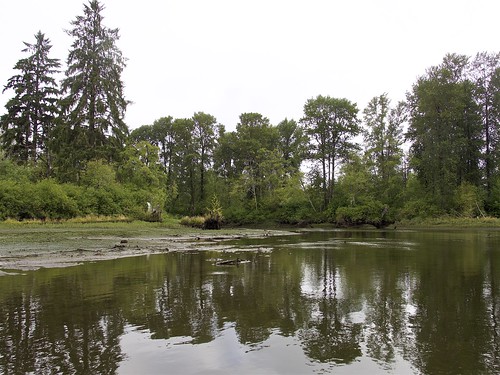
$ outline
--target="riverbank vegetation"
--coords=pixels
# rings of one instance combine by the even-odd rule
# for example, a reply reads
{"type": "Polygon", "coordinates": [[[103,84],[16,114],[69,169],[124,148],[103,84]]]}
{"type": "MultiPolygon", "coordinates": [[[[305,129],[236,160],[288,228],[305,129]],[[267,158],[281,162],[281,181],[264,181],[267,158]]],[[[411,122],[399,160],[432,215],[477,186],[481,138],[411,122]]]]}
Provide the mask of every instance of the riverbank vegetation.
{"type": "Polygon", "coordinates": [[[261,113],[242,113],[234,131],[229,131],[211,114],[198,112],[187,118],[173,118],[167,115],[149,124],[131,130],[123,121],[129,101],[124,97],[121,75],[126,62],[117,46],[118,30],[105,27],[102,21],[103,5],[92,0],[84,6],[84,14],[76,18],[68,32],[74,41],[66,61],[65,77],[59,84],[54,78],[61,68],[60,60],[50,57],[50,41],[41,31],[35,36],[35,43],[26,43],[25,56],[14,65],[16,73],[7,83],[4,92],[13,94],[0,121],[0,220],[56,220],[95,216],[125,217],[130,220],[160,220],[169,217],[206,217],[214,198],[218,201],[220,218],[235,225],[268,222],[298,225],[323,222],[346,226],[369,224],[380,227],[402,220],[413,221],[442,217],[455,218],[492,218],[500,216],[500,53],[482,52],[473,57],[448,53],[440,65],[431,67],[421,74],[407,93],[405,102],[392,103],[388,94],[375,95],[361,112],[357,104],[347,99],[320,95],[305,101],[302,119],[289,119],[273,124],[261,113]]]}

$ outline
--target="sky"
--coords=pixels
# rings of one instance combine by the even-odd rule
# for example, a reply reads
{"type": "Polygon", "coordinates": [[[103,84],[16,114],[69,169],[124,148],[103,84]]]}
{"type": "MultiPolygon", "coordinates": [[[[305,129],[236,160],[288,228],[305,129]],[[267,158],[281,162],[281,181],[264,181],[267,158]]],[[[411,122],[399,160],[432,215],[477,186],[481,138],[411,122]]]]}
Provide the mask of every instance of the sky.
{"type": "MultiPolygon", "coordinates": [[[[120,38],[117,44],[128,61],[122,76],[126,98],[134,103],[128,107],[125,120],[131,129],[150,124],[162,117],[189,118],[196,112],[204,112],[212,115],[229,130],[234,130],[241,113],[256,112],[266,116],[274,126],[286,118],[300,120],[306,101],[319,95],[350,99],[362,111],[372,97],[386,93],[395,105],[428,68],[439,64],[447,52],[474,56],[481,51],[496,52],[500,51],[499,0],[342,0],[144,0],[140,1],[102,0],[105,27],[120,29],[120,38]]],[[[61,60],[63,71],[72,40],[64,31],[71,28],[70,22],[83,13],[84,0],[3,0],[0,9],[0,84],[2,88],[16,72],[13,68],[18,59],[25,58],[23,42],[34,43],[36,33],[41,30],[53,45],[50,56],[61,60]]],[[[6,113],[5,104],[14,94],[7,89],[0,97],[0,114],[6,113]]]]}

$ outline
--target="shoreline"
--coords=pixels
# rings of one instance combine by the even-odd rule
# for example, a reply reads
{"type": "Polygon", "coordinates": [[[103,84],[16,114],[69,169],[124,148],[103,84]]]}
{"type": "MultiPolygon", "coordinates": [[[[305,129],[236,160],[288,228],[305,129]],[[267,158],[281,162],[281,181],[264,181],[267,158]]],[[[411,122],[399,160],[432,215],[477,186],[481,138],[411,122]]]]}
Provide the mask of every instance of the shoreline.
{"type": "Polygon", "coordinates": [[[75,266],[88,262],[182,251],[225,250],[224,242],[240,239],[251,238],[263,238],[268,236],[291,235],[296,233],[280,230],[234,229],[217,232],[210,231],[198,231],[179,229],[161,229],[148,228],[148,235],[138,235],[136,228],[119,227],[110,229],[111,233],[104,233],[98,228],[83,228],[79,234],[73,227],[67,230],[54,230],[58,228],[45,227],[33,233],[25,226],[22,231],[9,230],[4,228],[0,231],[0,276],[16,273],[20,271],[31,271],[43,268],[58,268],[75,266]],[[127,231],[131,232],[129,236],[125,233],[114,233],[127,231]],[[25,233],[28,241],[23,241],[25,233]]]}
{"type": "MultiPolygon", "coordinates": [[[[308,228],[268,226],[272,229],[254,228],[225,228],[215,231],[202,230],[169,223],[123,222],[65,223],[0,223],[0,276],[8,275],[10,271],[29,271],[44,268],[55,268],[76,266],[88,262],[182,251],[198,251],[211,250],[224,251],[232,248],[223,244],[227,241],[248,238],[262,238],[270,236],[293,235],[300,231],[317,230],[364,230],[387,231],[422,230],[448,231],[461,230],[465,227],[474,230],[500,230],[500,225],[454,225],[447,221],[435,221],[432,226],[428,223],[400,223],[395,227],[382,229],[368,228],[337,228],[326,224],[314,225],[308,228]]],[[[475,222],[485,224],[483,219],[475,222]]]]}

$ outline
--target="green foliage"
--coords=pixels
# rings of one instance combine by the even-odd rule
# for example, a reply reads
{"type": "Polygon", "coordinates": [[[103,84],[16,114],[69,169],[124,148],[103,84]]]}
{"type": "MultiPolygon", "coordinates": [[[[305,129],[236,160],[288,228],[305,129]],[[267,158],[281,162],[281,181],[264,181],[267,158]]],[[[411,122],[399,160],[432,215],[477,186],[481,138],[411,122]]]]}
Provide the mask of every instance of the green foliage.
{"type": "Polygon", "coordinates": [[[276,222],[291,224],[328,221],[345,225],[371,224],[381,226],[398,218],[416,220],[444,215],[467,217],[500,215],[500,183],[497,174],[500,164],[499,116],[500,112],[500,54],[481,53],[473,60],[457,54],[447,55],[439,66],[432,67],[413,84],[405,102],[392,107],[387,94],[374,97],[363,112],[365,126],[363,152],[355,141],[361,132],[357,105],[348,100],[321,96],[307,100],[301,122],[286,119],[275,126],[260,113],[242,113],[235,131],[227,132],[212,115],[197,111],[191,118],[164,117],[130,132],[123,120],[128,102],[124,99],[121,75],[126,62],[117,46],[118,30],[103,26],[103,5],[97,0],[90,0],[84,7],[84,14],[77,17],[68,33],[73,39],[61,92],[52,77],[59,67],[58,60],[47,58],[51,45],[41,32],[37,34],[35,44],[25,44],[31,56],[20,60],[14,68],[21,72],[10,79],[5,87],[16,92],[6,105],[7,113],[0,119],[0,219],[21,220],[35,218],[55,220],[86,216],[126,217],[144,220],[161,217],[161,213],[198,217],[205,213],[204,227],[220,227],[224,205],[224,221],[242,224],[276,222]],[[402,152],[402,128],[408,122],[409,155],[402,152]]]}
{"type": "Polygon", "coordinates": [[[88,187],[93,187],[98,189],[101,187],[106,188],[111,186],[116,183],[116,177],[114,169],[103,161],[101,160],[88,162],[81,176],[80,181],[81,184],[88,187]]]}
{"type": "Polygon", "coordinates": [[[433,201],[433,197],[428,195],[424,187],[418,178],[414,175],[410,175],[407,184],[405,192],[405,203],[401,211],[400,216],[405,219],[411,219],[432,217],[436,217],[444,214],[444,211],[437,206],[433,201]]]}
{"type": "Polygon", "coordinates": [[[292,174],[299,172],[301,164],[306,157],[307,149],[307,138],[304,132],[304,130],[296,121],[285,119],[277,125],[278,136],[279,138],[277,148],[283,161],[285,170],[292,174]]]}
{"type": "Polygon", "coordinates": [[[318,216],[311,204],[306,193],[302,188],[302,178],[301,174],[296,174],[287,179],[284,185],[275,191],[275,193],[269,198],[272,198],[272,203],[267,203],[266,206],[271,208],[270,217],[280,223],[293,225],[303,223],[310,223],[315,222],[318,218],[318,216]]]}
{"type": "Polygon", "coordinates": [[[15,92],[15,96],[8,101],[6,105],[7,113],[0,117],[0,143],[5,151],[12,159],[24,164],[43,165],[44,175],[49,176],[51,172],[50,151],[49,147],[52,135],[52,131],[59,109],[56,105],[59,94],[59,90],[53,75],[58,72],[60,64],[58,59],[53,59],[48,56],[52,47],[49,40],[39,31],[35,36],[36,40],[34,44],[24,43],[26,47],[23,52],[31,53],[29,57],[19,60],[13,68],[21,72],[10,78],[3,91],[10,89],[15,92]]]}
{"type": "Polygon", "coordinates": [[[67,32],[74,40],[67,59],[66,77],[62,82],[62,114],[54,144],[54,148],[57,154],[56,163],[59,172],[64,180],[75,181],[80,171],[87,161],[96,159],[117,160],[128,135],[128,128],[123,120],[128,102],[124,97],[121,74],[125,66],[125,60],[116,44],[119,38],[118,29],[110,29],[104,26],[102,12],[104,8],[98,0],[91,0],[88,5],[84,5],[84,14],[71,23],[73,28],[67,32]]]}
{"type": "Polygon", "coordinates": [[[77,216],[79,212],[76,202],[67,195],[63,187],[52,179],[47,179],[39,182],[34,185],[33,193],[33,207],[32,209],[35,217],[42,219],[67,219],[77,216]]]}
{"type": "Polygon", "coordinates": [[[492,192],[495,176],[495,171],[498,167],[499,160],[500,138],[499,128],[500,116],[500,52],[493,53],[481,52],[476,55],[469,68],[469,74],[471,75],[475,85],[474,90],[474,97],[481,115],[481,122],[484,141],[483,150],[484,167],[486,194],[488,199],[492,199],[492,192]]]}
{"type": "Polygon", "coordinates": [[[483,198],[481,193],[478,187],[464,181],[457,189],[455,194],[455,198],[456,210],[460,216],[467,217],[474,217],[478,216],[482,214],[482,209],[480,206],[480,202],[483,202],[483,198]]]}
{"type": "Polygon", "coordinates": [[[486,201],[490,209],[491,214],[497,217],[500,217],[500,177],[496,177],[493,181],[494,181],[492,185],[491,190],[490,198],[486,201]]]}
{"type": "Polygon", "coordinates": [[[420,181],[428,196],[432,196],[435,205],[446,212],[451,212],[454,204],[454,194],[458,186],[463,182],[467,182],[477,186],[480,181],[479,164],[482,146],[481,139],[481,123],[477,105],[474,100],[474,85],[466,76],[465,71],[468,61],[467,57],[459,55],[447,55],[440,66],[429,69],[426,75],[420,78],[413,88],[412,93],[408,95],[410,118],[409,139],[413,142],[411,148],[411,165],[415,170],[420,181]]]}
{"type": "Polygon", "coordinates": [[[0,180],[9,180],[20,181],[31,180],[33,177],[33,171],[31,166],[20,165],[16,163],[10,158],[6,157],[4,153],[0,149],[0,180]]]}
{"type": "Polygon", "coordinates": [[[335,221],[338,225],[353,226],[368,224],[378,227],[382,227],[388,223],[394,223],[394,217],[389,213],[388,208],[378,201],[372,201],[365,204],[351,207],[339,207],[335,213],[335,221]]]}
{"type": "Polygon", "coordinates": [[[207,208],[207,212],[205,216],[204,227],[206,229],[220,229],[224,218],[223,213],[222,207],[218,198],[215,194],[214,194],[211,200],[210,206],[207,208]]]}
{"type": "Polygon", "coordinates": [[[191,217],[189,216],[185,216],[180,219],[180,224],[186,226],[197,228],[204,228],[206,219],[204,216],[195,216],[191,217]]]}
{"type": "Polygon", "coordinates": [[[34,213],[32,204],[33,200],[33,196],[31,193],[31,185],[27,182],[20,182],[9,180],[0,180],[0,219],[4,220],[8,218],[19,219],[17,220],[34,217],[34,213]]]}
{"type": "Polygon", "coordinates": [[[146,187],[158,189],[162,186],[165,178],[160,166],[158,156],[159,151],[158,147],[152,145],[145,141],[140,141],[136,143],[129,145],[123,150],[121,158],[122,160],[117,167],[117,178],[121,183],[141,189],[146,187]]]}
{"type": "Polygon", "coordinates": [[[335,180],[336,169],[342,160],[344,160],[350,151],[356,148],[352,140],[356,136],[361,132],[357,116],[358,112],[357,105],[346,99],[342,99],[326,97],[320,95],[313,99],[309,99],[304,106],[304,116],[301,120],[309,137],[309,150],[313,160],[320,164],[323,199],[322,209],[326,209],[334,194],[333,187],[335,180]]]}
{"type": "Polygon", "coordinates": [[[384,203],[393,206],[400,206],[400,196],[403,189],[403,183],[402,162],[403,152],[401,147],[403,142],[402,133],[402,125],[405,119],[405,104],[399,103],[395,108],[390,108],[390,101],[385,93],[383,95],[373,98],[363,112],[364,114],[364,122],[367,128],[364,137],[366,147],[364,156],[371,176],[371,186],[374,194],[384,203]]]}
{"type": "Polygon", "coordinates": [[[74,199],[67,195],[63,187],[53,180],[48,179],[36,183],[32,183],[28,181],[20,182],[9,180],[0,180],[0,218],[4,220],[10,218],[18,220],[31,219],[63,219],[77,216],[79,212],[77,204],[74,199]]]}

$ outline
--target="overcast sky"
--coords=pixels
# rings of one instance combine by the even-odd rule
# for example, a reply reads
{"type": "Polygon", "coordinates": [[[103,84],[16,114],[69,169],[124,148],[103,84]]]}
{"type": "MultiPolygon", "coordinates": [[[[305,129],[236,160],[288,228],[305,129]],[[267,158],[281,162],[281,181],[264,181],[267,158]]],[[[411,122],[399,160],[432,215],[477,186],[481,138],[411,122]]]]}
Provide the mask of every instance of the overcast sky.
{"type": "MultiPolygon", "coordinates": [[[[428,67],[439,64],[446,53],[455,52],[472,56],[481,51],[498,52],[500,48],[500,0],[421,0],[417,1],[389,0],[145,0],[138,1],[102,0],[105,26],[120,29],[119,47],[128,61],[123,76],[126,98],[134,102],[127,110],[126,122],[132,128],[151,123],[156,119],[169,115],[175,118],[191,117],[195,112],[202,111],[214,115],[229,131],[234,129],[242,112],[257,112],[268,117],[274,126],[285,118],[299,120],[306,100],[321,94],[352,100],[361,111],[372,97],[387,92],[394,103],[402,99],[415,81],[428,67]]],[[[72,40],[64,31],[77,16],[83,14],[83,0],[16,0],[2,2],[0,10],[0,83],[3,87],[14,73],[13,66],[22,57],[23,42],[33,43],[40,29],[53,43],[51,57],[61,59],[63,70],[72,40]]],[[[0,95],[0,114],[5,113],[4,104],[14,93],[7,91],[0,95]]]]}

